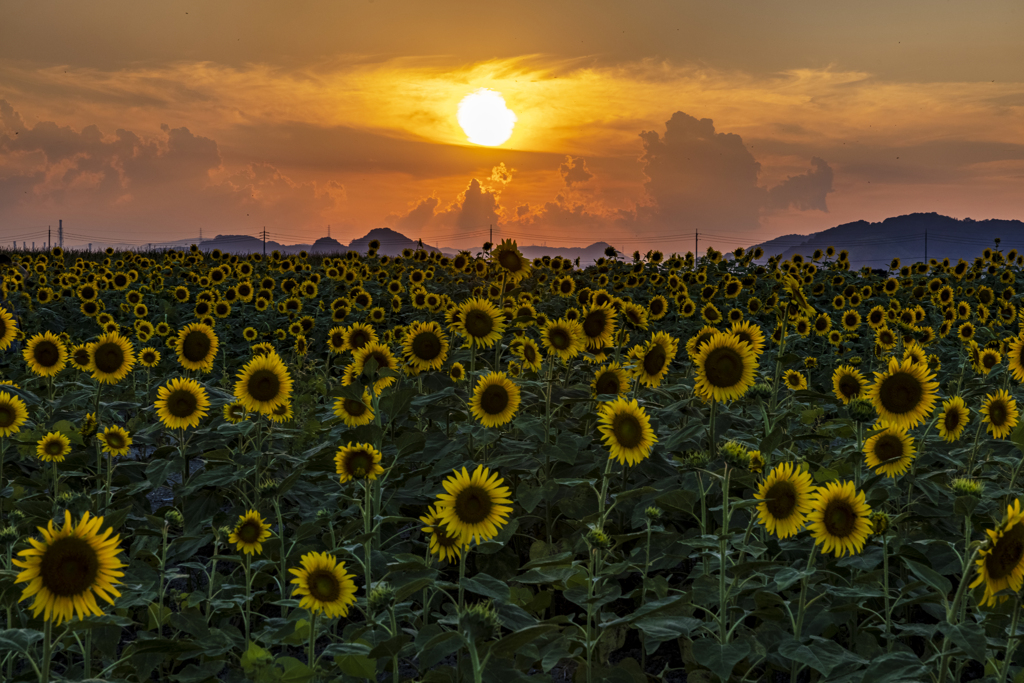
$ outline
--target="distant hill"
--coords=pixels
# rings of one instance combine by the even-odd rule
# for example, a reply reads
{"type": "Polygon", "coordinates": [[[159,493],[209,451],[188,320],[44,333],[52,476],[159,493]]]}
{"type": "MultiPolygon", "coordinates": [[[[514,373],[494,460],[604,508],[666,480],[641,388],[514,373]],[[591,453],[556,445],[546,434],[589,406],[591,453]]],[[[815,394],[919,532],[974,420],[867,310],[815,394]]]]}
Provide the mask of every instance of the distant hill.
{"type": "Polygon", "coordinates": [[[377,253],[381,255],[400,256],[403,250],[408,248],[415,250],[421,248],[431,251],[444,251],[424,243],[421,247],[417,240],[413,240],[396,231],[386,227],[372,230],[364,237],[353,240],[348,246],[348,250],[352,250],[365,254],[368,249],[369,242],[376,239],[381,243],[377,253]]]}
{"type": "Polygon", "coordinates": [[[911,214],[888,218],[880,222],[858,221],[841,225],[809,235],[787,235],[759,244],[764,250],[766,257],[778,254],[788,257],[798,253],[808,257],[817,249],[825,250],[829,246],[849,251],[851,264],[855,267],[863,266],[880,267],[897,257],[906,264],[925,260],[926,252],[928,259],[972,260],[981,254],[986,247],[994,247],[996,238],[1001,238],[1000,249],[1024,251],[1024,221],[992,219],[977,221],[969,218],[957,219],[932,212],[911,214]]]}

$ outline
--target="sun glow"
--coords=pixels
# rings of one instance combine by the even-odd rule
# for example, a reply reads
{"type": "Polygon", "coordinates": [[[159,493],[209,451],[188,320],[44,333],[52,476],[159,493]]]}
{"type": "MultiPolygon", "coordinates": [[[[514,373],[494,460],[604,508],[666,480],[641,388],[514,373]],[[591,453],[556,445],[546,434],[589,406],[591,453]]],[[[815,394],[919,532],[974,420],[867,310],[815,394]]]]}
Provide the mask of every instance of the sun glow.
{"type": "Polygon", "coordinates": [[[514,112],[507,108],[504,98],[499,92],[485,88],[481,88],[464,97],[458,105],[457,119],[469,141],[475,144],[487,146],[501,145],[511,137],[517,118],[514,112]]]}

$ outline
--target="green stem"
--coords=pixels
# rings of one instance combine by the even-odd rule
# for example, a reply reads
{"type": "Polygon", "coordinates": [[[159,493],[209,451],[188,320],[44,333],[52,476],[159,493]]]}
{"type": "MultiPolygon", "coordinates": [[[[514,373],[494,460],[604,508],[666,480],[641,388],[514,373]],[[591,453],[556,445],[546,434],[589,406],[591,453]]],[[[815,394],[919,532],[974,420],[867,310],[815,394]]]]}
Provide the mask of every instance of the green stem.
{"type": "MultiPolygon", "coordinates": [[[[278,498],[274,496],[273,503],[277,518],[278,528],[278,534],[281,545],[279,566],[282,584],[282,594],[288,584],[287,557],[286,547],[285,543],[283,519],[278,498]]],[[[281,609],[282,618],[288,617],[288,607],[282,604],[281,609]]]]}
{"type": "Polygon", "coordinates": [[[783,304],[780,339],[775,371],[769,412],[774,415],[777,404],[779,384],[781,376],[782,364],[782,359],[785,347],[786,335],[786,326],[788,319],[788,304],[783,304]]]}
{"type": "Polygon", "coordinates": [[[246,649],[250,643],[251,625],[251,555],[245,552],[244,559],[245,578],[246,588],[245,615],[245,633],[246,649]]]}
{"type": "Polygon", "coordinates": [[[371,502],[372,491],[369,479],[363,479],[364,491],[364,503],[363,507],[364,527],[364,567],[365,589],[368,596],[372,585],[372,573],[371,569],[372,549],[372,500],[371,502]]]}
{"type": "Polygon", "coordinates": [[[883,534],[883,580],[884,602],[886,625],[886,634],[890,636],[887,640],[887,651],[891,653],[892,647],[892,630],[890,600],[890,589],[888,539],[887,535],[883,534]]]}
{"type": "Polygon", "coordinates": [[[967,476],[969,478],[973,476],[973,471],[982,429],[984,423],[980,418],[977,425],[976,433],[969,460],[967,476]]]}
{"type": "Polygon", "coordinates": [[[1009,632],[1005,649],[1003,665],[999,680],[1002,683],[1008,679],[1010,666],[1013,653],[1016,648],[1016,637],[1018,621],[1021,610],[1019,593],[1015,598],[1015,604],[1009,632]]]}
{"type": "MultiPolygon", "coordinates": [[[[313,610],[310,623],[310,634],[308,646],[307,663],[310,669],[314,669],[315,663],[315,647],[317,628],[318,612],[313,610]]],[[[315,677],[315,670],[314,672],[314,679],[315,677]]]]}
{"type": "MultiPolygon", "coordinates": [[[[802,637],[802,630],[806,607],[806,603],[807,575],[812,567],[816,557],[816,551],[812,548],[809,554],[808,561],[806,566],[805,575],[801,579],[801,591],[799,599],[797,619],[794,631],[794,640],[800,644],[802,637]]],[[[800,669],[800,664],[794,660],[791,666],[791,683],[795,683],[797,675],[800,669]]]]}
{"type": "MultiPolygon", "coordinates": [[[[727,564],[726,557],[730,519],[729,508],[729,484],[731,471],[727,463],[725,470],[722,487],[723,497],[723,514],[722,528],[719,540],[720,561],[719,572],[720,609],[719,616],[719,634],[720,642],[724,645],[729,642],[727,597],[726,590],[726,574],[727,564]]],[[[714,413],[714,401],[711,408],[714,413]]]]}
{"type": "MultiPolygon", "coordinates": [[[[947,622],[955,626],[959,620],[959,612],[960,606],[967,589],[970,566],[979,551],[976,549],[970,556],[967,563],[968,570],[964,571],[962,577],[959,587],[953,602],[947,609],[947,622]]],[[[944,683],[948,674],[948,665],[950,657],[949,650],[950,639],[948,637],[943,639],[942,657],[940,666],[938,683],[944,683]]]]}
{"type": "Polygon", "coordinates": [[[713,460],[716,458],[717,452],[716,420],[717,416],[717,400],[712,399],[709,415],[708,433],[709,441],[709,449],[710,459],[713,460]]]}
{"type": "Polygon", "coordinates": [[[52,656],[52,621],[46,619],[44,629],[44,643],[43,660],[42,664],[43,668],[40,678],[41,683],[49,683],[50,677],[50,668],[52,656]]]}
{"type": "Polygon", "coordinates": [[[592,662],[593,640],[592,632],[593,610],[593,598],[596,579],[595,572],[595,556],[601,551],[592,547],[589,551],[588,563],[587,608],[586,637],[586,651],[587,683],[593,683],[593,667],[592,662]]]}
{"type": "Polygon", "coordinates": [[[607,461],[605,469],[602,478],[602,483],[601,490],[598,502],[599,512],[598,528],[603,531],[605,523],[605,513],[608,484],[610,480],[611,467],[615,459],[610,456],[607,461]]]}

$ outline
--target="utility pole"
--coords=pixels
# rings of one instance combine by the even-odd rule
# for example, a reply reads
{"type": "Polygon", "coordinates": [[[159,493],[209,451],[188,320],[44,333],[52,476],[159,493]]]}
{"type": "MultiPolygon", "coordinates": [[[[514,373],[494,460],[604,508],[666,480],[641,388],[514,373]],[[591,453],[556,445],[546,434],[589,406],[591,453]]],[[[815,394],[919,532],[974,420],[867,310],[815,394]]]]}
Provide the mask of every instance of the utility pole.
{"type": "Polygon", "coordinates": [[[53,245],[52,244],[51,226],[49,224],[48,227],[48,237],[47,246],[48,248],[53,245]]]}
{"type": "Polygon", "coordinates": [[[264,225],[263,234],[263,252],[264,258],[266,255],[266,230],[264,225]]]}
{"type": "Polygon", "coordinates": [[[58,230],[59,238],[59,245],[62,249],[63,247],[63,236],[62,219],[59,219],[59,232],[58,230]]]}
{"type": "Polygon", "coordinates": [[[328,229],[328,238],[332,237],[331,236],[330,231],[330,223],[327,227],[328,229]]]}
{"type": "Polygon", "coordinates": [[[493,246],[493,224],[489,224],[490,234],[489,243],[490,241],[493,246]]]}
{"type": "Polygon", "coordinates": [[[699,232],[695,230],[695,250],[694,254],[695,262],[699,257],[699,232]]]}

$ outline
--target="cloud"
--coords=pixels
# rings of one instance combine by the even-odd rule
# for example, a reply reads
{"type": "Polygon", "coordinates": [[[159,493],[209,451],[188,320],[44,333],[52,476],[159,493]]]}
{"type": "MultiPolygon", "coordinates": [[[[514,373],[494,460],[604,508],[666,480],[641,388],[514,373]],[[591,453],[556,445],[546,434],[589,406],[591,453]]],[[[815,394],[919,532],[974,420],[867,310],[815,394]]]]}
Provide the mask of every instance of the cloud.
{"type": "Polygon", "coordinates": [[[435,210],[440,202],[437,197],[431,196],[418,201],[414,207],[404,214],[391,214],[384,220],[396,230],[405,234],[415,233],[427,226],[429,222],[433,219],[435,210]]]}
{"type": "Polygon", "coordinates": [[[586,160],[578,157],[574,159],[571,155],[567,155],[564,162],[559,166],[559,172],[564,180],[566,186],[571,187],[575,184],[584,183],[593,178],[593,174],[587,169],[586,160]]]}
{"type": "Polygon", "coordinates": [[[827,213],[826,195],[832,191],[833,169],[822,159],[815,156],[810,160],[814,170],[795,176],[790,176],[784,181],[768,190],[768,207],[775,209],[786,209],[792,206],[802,211],[815,209],[827,213]]]}

